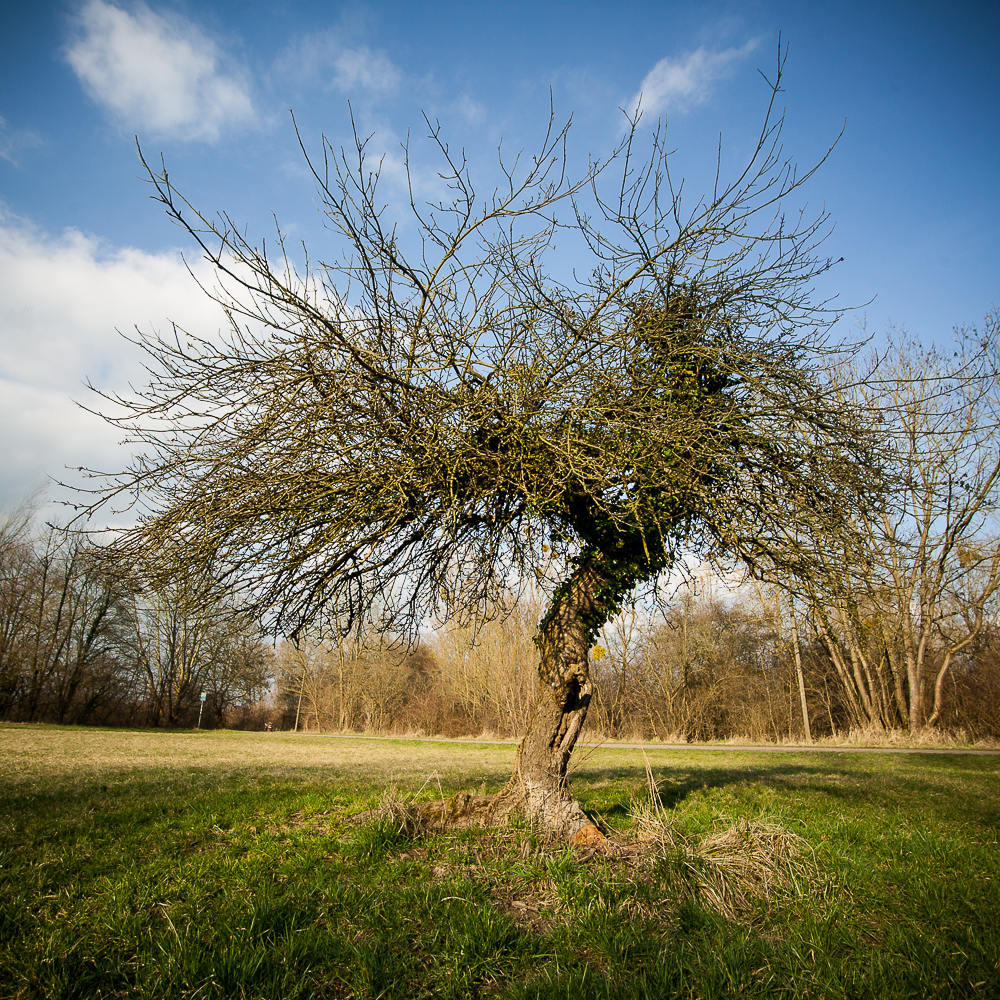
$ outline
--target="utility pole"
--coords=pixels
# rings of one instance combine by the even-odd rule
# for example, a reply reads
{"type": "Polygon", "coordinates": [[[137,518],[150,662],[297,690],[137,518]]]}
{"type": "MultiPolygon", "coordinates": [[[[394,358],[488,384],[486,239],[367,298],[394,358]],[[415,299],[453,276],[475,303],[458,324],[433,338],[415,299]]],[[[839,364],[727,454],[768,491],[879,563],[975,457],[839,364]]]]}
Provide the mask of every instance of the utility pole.
{"type": "Polygon", "coordinates": [[[794,601],[791,605],[792,634],[794,659],[800,699],[800,703],[805,737],[807,744],[812,742],[803,671],[801,659],[799,637],[795,614],[794,601]]]}
{"type": "Polygon", "coordinates": [[[305,674],[303,669],[303,674],[300,680],[300,687],[298,697],[298,701],[296,713],[295,723],[293,731],[297,733],[299,723],[302,699],[305,683],[305,674]]]}

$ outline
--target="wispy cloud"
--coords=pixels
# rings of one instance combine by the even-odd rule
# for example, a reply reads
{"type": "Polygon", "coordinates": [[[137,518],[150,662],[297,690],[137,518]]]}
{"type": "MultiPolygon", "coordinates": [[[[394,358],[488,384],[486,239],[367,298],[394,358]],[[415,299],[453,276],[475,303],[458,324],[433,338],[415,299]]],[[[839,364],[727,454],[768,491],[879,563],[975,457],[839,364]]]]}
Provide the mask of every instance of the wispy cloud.
{"type": "Polygon", "coordinates": [[[384,51],[372,49],[365,45],[352,46],[344,43],[336,30],[325,30],[300,39],[288,46],[276,62],[279,69],[301,79],[322,84],[347,94],[362,92],[370,96],[390,94],[399,88],[402,77],[400,71],[384,51]]]}
{"type": "Polygon", "coordinates": [[[0,116],[0,158],[15,166],[19,166],[19,155],[21,151],[42,145],[42,140],[36,133],[26,130],[11,129],[4,118],[0,116]]]}
{"type": "Polygon", "coordinates": [[[335,72],[334,83],[337,88],[346,92],[358,88],[378,92],[390,92],[398,87],[400,80],[399,72],[385,53],[371,50],[365,46],[357,48],[345,49],[336,55],[333,61],[335,72]]]}
{"type": "Polygon", "coordinates": [[[217,141],[224,128],[252,123],[256,117],[247,82],[239,72],[222,68],[223,58],[216,45],[191,22],[175,16],[168,20],[140,3],[129,12],[102,0],[89,0],[78,16],[78,37],[66,48],[65,56],[91,97],[130,129],[183,140],[217,141]]]}
{"type": "Polygon", "coordinates": [[[647,119],[669,111],[684,111],[707,100],[711,95],[714,84],[757,47],[758,40],[753,39],[740,48],[712,51],[702,47],[694,51],[675,57],[668,57],[659,61],[643,80],[637,92],[628,103],[627,110],[632,116],[639,110],[647,119]]]}
{"type": "Polygon", "coordinates": [[[481,103],[472,99],[468,94],[464,94],[453,103],[454,110],[467,122],[471,124],[480,124],[486,120],[487,114],[485,106],[481,103]]]}
{"type": "MultiPolygon", "coordinates": [[[[118,445],[122,433],[74,404],[73,399],[94,404],[83,384],[86,379],[108,390],[127,391],[128,382],[143,383],[142,352],[130,349],[115,330],[169,330],[169,318],[194,332],[210,335],[227,324],[221,310],[197,287],[176,251],[149,253],[131,248],[108,248],[74,229],[53,237],[0,212],[0,507],[16,503],[45,481],[45,475],[64,476],[64,466],[122,467],[129,453],[118,445]]],[[[211,287],[214,278],[207,264],[193,260],[194,271],[211,287]]]]}

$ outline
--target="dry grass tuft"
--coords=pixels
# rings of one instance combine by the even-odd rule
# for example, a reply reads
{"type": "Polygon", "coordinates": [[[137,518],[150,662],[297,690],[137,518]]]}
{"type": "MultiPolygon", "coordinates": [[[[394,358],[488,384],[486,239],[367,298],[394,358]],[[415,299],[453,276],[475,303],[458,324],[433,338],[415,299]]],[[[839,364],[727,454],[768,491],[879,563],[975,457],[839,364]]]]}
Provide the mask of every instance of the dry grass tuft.
{"type": "Polygon", "coordinates": [[[702,895],[718,912],[730,917],[749,909],[752,899],[770,899],[777,895],[798,892],[816,880],[816,868],[811,850],[803,839],[777,825],[742,819],[736,825],[707,837],[694,847],[688,847],[679,854],[681,862],[691,874],[702,895]]]}
{"type": "MultiPolygon", "coordinates": [[[[887,729],[872,725],[839,732],[833,735],[816,738],[809,744],[802,742],[801,738],[786,737],[776,740],[763,740],[747,735],[735,734],[717,742],[720,747],[733,746],[789,747],[802,748],[863,748],[896,750],[917,749],[929,750],[942,749],[971,749],[994,750],[1000,749],[1000,741],[993,739],[972,739],[964,728],[947,729],[925,728],[915,732],[899,729],[887,729]]],[[[684,744],[683,738],[677,738],[676,742],[684,744]]]]}
{"type": "Polygon", "coordinates": [[[427,778],[419,790],[411,796],[403,796],[394,784],[384,792],[379,807],[352,818],[355,823],[372,821],[383,822],[393,827],[398,835],[410,839],[418,839],[429,834],[487,824],[494,797],[460,792],[449,798],[444,797],[439,776],[436,772],[427,778]],[[424,788],[436,781],[439,796],[429,801],[417,801],[424,788]]]}
{"type": "Polygon", "coordinates": [[[925,728],[915,732],[871,726],[863,728],[857,728],[833,737],[826,737],[816,741],[819,746],[872,747],[894,749],[955,749],[959,748],[1000,749],[1000,742],[993,740],[972,740],[964,729],[945,730],[936,728],[925,728]]]}
{"type": "Polygon", "coordinates": [[[433,826],[423,808],[427,803],[419,804],[415,803],[412,796],[408,797],[401,794],[394,784],[383,793],[381,802],[375,809],[354,818],[355,822],[375,821],[387,823],[393,827],[397,835],[409,839],[417,839],[433,831],[433,826]]]}
{"type": "Polygon", "coordinates": [[[640,841],[653,847],[653,856],[670,863],[703,902],[727,918],[733,919],[751,909],[754,899],[770,899],[780,894],[799,893],[818,882],[818,870],[812,849],[802,838],[778,825],[757,820],[744,819],[729,827],[696,841],[677,830],[669,813],[662,805],[658,788],[647,759],[646,764],[648,799],[634,802],[631,812],[640,841]]]}

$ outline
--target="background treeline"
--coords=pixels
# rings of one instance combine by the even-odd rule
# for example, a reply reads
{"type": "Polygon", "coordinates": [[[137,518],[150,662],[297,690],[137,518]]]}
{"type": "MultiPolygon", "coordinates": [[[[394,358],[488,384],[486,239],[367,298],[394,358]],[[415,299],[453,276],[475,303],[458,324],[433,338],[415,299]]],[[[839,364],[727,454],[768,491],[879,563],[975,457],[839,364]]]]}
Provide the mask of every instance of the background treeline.
{"type": "Polygon", "coordinates": [[[32,511],[26,508],[0,523],[0,720],[156,726],[194,726],[201,709],[205,726],[258,724],[273,680],[273,653],[226,598],[199,581],[177,580],[167,589],[153,590],[105,556],[101,549],[59,530],[32,531],[32,511]],[[200,695],[204,691],[207,696],[202,710],[200,695]]]}
{"type": "MultiPolygon", "coordinates": [[[[800,539],[807,572],[766,583],[750,581],[728,590],[709,572],[689,579],[655,612],[638,603],[606,626],[592,655],[596,692],[588,723],[591,731],[611,737],[804,739],[864,730],[961,730],[970,739],[1000,738],[1000,320],[993,312],[981,330],[960,332],[948,352],[929,351],[901,336],[866,371],[843,366],[831,376],[830,390],[884,441],[883,495],[857,508],[865,513],[830,537],[800,539]]],[[[420,647],[404,655],[375,633],[346,640],[267,644],[239,609],[239,603],[204,579],[176,579],[166,588],[150,587],[137,570],[108,560],[102,549],[54,529],[36,532],[29,509],[0,524],[0,720],[191,726],[205,691],[203,726],[263,727],[511,736],[525,731],[535,700],[538,671],[533,637],[545,603],[542,593],[528,589],[508,616],[473,631],[449,626],[427,631],[420,647]]]]}
{"type": "MultiPolygon", "coordinates": [[[[54,530],[32,534],[27,514],[0,526],[0,717],[4,720],[176,727],[195,725],[203,691],[207,692],[202,726],[400,733],[515,736],[525,731],[534,702],[538,671],[533,637],[543,602],[540,594],[526,593],[508,618],[486,624],[475,634],[468,628],[444,628],[427,634],[419,648],[405,655],[371,635],[332,642],[264,643],[230,603],[188,580],[158,594],[143,588],[79,541],[54,530]]],[[[878,714],[896,696],[891,661],[905,656],[902,613],[890,624],[855,601],[842,616],[835,607],[813,608],[779,588],[747,584],[732,592],[707,573],[683,585],[659,614],[632,606],[606,627],[593,653],[597,695],[587,724],[592,734],[622,738],[801,740],[875,728],[908,728],[903,713],[878,714]]],[[[981,627],[974,608],[956,609],[967,630],[930,638],[922,654],[930,680],[965,636],[973,639],[950,657],[936,727],[963,731],[971,739],[1000,738],[1000,631],[990,615],[981,627]]],[[[925,685],[925,712],[933,705],[933,686],[925,685]]]]}
{"type": "MultiPolygon", "coordinates": [[[[781,590],[756,585],[731,593],[707,576],[683,586],[664,614],[649,615],[634,607],[606,628],[594,652],[595,702],[586,724],[592,736],[700,741],[744,737],[758,742],[841,736],[857,730],[908,728],[904,723],[861,714],[837,663],[850,653],[840,637],[818,632],[781,590]]],[[[542,602],[523,598],[510,618],[485,625],[476,637],[461,627],[430,634],[420,649],[406,657],[352,640],[338,644],[283,645],[277,650],[277,712],[284,728],[462,735],[518,736],[525,731],[537,692],[537,664],[532,636],[542,602]]],[[[1000,737],[1000,629],[990,626],[952,660],[936,728],[957,731],[974,740],[1000,737]]],[[[924,654],[937,667],[948,653],[940,646],[924,654]]],[[[868,654],[876,661],[879,636],[868,634],[868,654]]],[[[876,664],[876,680],[887,680],[888,665],[876,664]]]]}

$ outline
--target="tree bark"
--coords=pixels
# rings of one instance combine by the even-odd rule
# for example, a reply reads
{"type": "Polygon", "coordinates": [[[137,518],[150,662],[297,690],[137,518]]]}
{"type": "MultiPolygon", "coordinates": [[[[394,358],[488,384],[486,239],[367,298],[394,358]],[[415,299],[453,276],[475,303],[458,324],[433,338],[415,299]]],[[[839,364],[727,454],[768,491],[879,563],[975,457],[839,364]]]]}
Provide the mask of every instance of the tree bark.
{"type": "Polygon", "coordinates": [[[597,596],[606,579],[591,563],[579,566],[557,595],[535,638],[539,653],[539,686],[537,703],[526,734],[518,749],[513,776],[498,801],[500,815],[519,810],[529,820],[556,836],[579,843],[604,839],[595,825],[567,787],[567,766],[591,704],[592,688],[589,670],[589,653],[595,620],[606,618],[597,596]]]}
{"type": "Polygon", "coordinates": [[[812,742],[807,700],[804,679],[797,624],[794,618],[794,606],[792,612],[792,632],[794,660],[805,739],[808,744],[812,742]]]}

